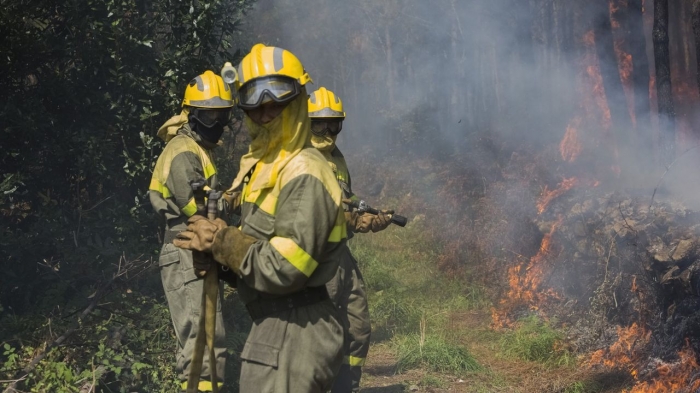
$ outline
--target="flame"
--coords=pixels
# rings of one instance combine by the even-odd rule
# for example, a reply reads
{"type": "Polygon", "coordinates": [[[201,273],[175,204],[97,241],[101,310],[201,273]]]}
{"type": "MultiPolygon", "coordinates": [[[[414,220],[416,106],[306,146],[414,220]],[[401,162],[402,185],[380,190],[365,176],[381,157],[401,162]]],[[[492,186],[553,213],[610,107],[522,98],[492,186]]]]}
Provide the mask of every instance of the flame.
{"type": "Polygon", "coordinates": [[[565,178],[559,185],[557,189],[549,191],[546,185],[537,203],[538,215],[544,212],[549,204],[555,199],[564,194],[576,185],[578,181],[575,177],[565,178]]]}
{"type": "Polygon", "coordinates": [[[648,344],[652,333],[642,327],[640,327],[635,323],[628,327],[617,327],[618,340],[608,348],[599,350],[593,353],[587,364],[589,367],[597,365],[602,365],[608,368],[615,369],[625,368],[629,370],[633,376],[637,376],[637,371],[632,367],[636,363],[643,347],[648,344]]]}
{"type": "Polygon", "coordinates": [[[623,89],[626,99],[628,109],[633,127],[636,126],[635,100],[632,76],[633,68],[633,60],[632,55],[623,50],[623,41],[615,38],[614,45],[616,56],[618,60],[618,68],[623,89]]]}
{"type": "Polygon", "coordinates": [[[541,289],[542,285],[546,277],[546,258],[552,251],[552,237],[563,220],[563,217],[559,217],[559,220],[552,225],[549,232],[542,239],[538,253],[527,261],[508,268],[508,279],[509,289],[505,298],[500,301],[502,312],[492,308],[492,319],[494,327],[505,327],[512,323],[507,316],[508,311],[512,306],[523,304],[527,305],[533,311],[539,310],[542,305],[547,301],[553,299],[559,299],[562,297],[552,289],[541,289]]]}
{"type": "Polygon", "coordinates": [[[697,373],[699,366],[695,353],[690,347],[689,343],[686,340],[686,346],[678,353],[679,361],[668,363],[659,360],[655,371],[653,373],[658,377],[646,382],[641,382],[636,385],[629,391],[625,390],[621,393],[658,393],[695,392],[700,388],[700,379],[693,380],[697,373]]]}
{"type": "Polygon", "coordinates": [[[562,159],[569,162],[574,162],[581,153],[582,149],[582,144],[578,136],[578,130],[581,124],[582,120],[580,116],[575,116],[567,127],[564,137],[560,143],[560,151],[562,159]]]}
{"type": "Polygon", "coordinates": [[[602,76],[600,70],[599,61],[595,47],[595,32],[591,30],[583,35],[583,42],[586,48],[586,52],[582,60],[583,62],[585,71],[584,84],[590,87],[590,93],[584,91],[583,98],[583,106],[586,110],[587,119],[601,119],[600,123],[604,131],[608,131],[611,127],[611,116],[603,84],[602,76]]]}
{"type": "MultiPolygon", "coordinates": [[[[639,380],[641,371],[645,369],[646,363],[645,349],[651,342],[651,331],[639,326],[635,323],[628,327],[617,327],[618,340],[608,348],[594,352],[586,363],[589,368],[600,364],[609,369],[626,369],[635,380],[639,380]]],[[[656,366],[654,371],[648,373],[652,380],[646,381],[640,381],[630,390],[623,390],[622,393],[658,393],[694,392],[700,388],[700,379],[692,381],[699,367],[697,358],[687,339],[685,347],[678,352],[678,361],[668,363],[658,359],[655,360],[656,366]]],[[[633,280],[633,290],[636,286],[636,280],[633,280]]]]}

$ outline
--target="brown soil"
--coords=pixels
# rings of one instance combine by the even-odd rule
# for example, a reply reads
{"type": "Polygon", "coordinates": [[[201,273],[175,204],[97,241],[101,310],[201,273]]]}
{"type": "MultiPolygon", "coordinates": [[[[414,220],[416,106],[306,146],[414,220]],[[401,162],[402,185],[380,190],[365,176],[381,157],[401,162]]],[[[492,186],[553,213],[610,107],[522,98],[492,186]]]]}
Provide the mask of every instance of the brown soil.
{"type": "Polygon", "coordinates": [[[393,352],[388,345],[381,343],[372,345],[364,371],[362,383],[362,393],[424,392],[442,392],[487,393],[493,392],[524,393],[553,393],[582,392],[619,393],[625,388],[629,388],[631,380],[627,372],[607,372],[599,373],[580,367],[560,367],[502,357],[498,355],[497,340],[498,333],[490,329],[491,317],[487,310],[452,314],[449,326],[457,336],[461,338],[461,342],[476,358],[479,363],[485,367],[485,371],[458,376],[432,373],[422,369],[408,371],[402,374],[396,374],[396,359],[393,352]],[[586,390],[574,388],[576,383],[586,385],[586,390]]]}

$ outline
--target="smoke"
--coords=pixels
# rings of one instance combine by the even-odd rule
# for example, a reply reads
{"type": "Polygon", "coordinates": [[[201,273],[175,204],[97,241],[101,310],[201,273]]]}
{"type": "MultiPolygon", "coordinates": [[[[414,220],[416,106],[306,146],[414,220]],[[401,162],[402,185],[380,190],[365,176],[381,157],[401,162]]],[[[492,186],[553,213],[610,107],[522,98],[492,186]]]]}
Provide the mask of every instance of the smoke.
{"type": "MultiPolygon", "coordinates": [[[[653,127],[655,115],[654,106],[635,110],[629,88],[618,72],[618,52],[627,48],[623,33],[635,15],[615,13],[611,27],[609,2],[486,0],[456,1],[388,0],[384,1],[322,2],[282,0],[260,0],[248,17],[250,44],[261,42],[290,50],[300,58],[315,82],[308,91],[324,86],[337,93],[344,101],[347,118],[338,142],[347,155],[360,150],[377,149],[390,156],[409,154],[444,158],[467,153],[486,136],[496,138],[500,147],[490,152],[479,151],[480,159],[504,160],[498,156],[525,146],[537,152],[558,145],[573,122],[580,121],[577,138],[582,145],[580,159],[574,164],[564,164],[561,158],[550,163],[552,180],[584,172],[602,179],[604,184],[620,185],[650,196],[659,179],[663,185],[661,195],[674,194],[686,200],[700,200],[686,195],[687,179],[696,179],[694,167],[699,158],[686,157],[678,161],[667,175],[653,146],[659,143],[658,129],[653,127]],[[593,36],[596,41],[586,42],[586,35],[593,36]]],[[[646,59],[653,75],[653,54],[651,38],[652,3],[647,0],[643,28],[646,44],[646,59]]],[[[671,47],[673,62],[694,55],[694,48],[686,42],[671,47]]],[[[678,137],[680,145],[676,158],[694,144],[686,133],[678,137]]],[[[691,130],[696,119],[689,115],[680,119],[680,129],[691,130]]],[[[674,26],[672,21],[671,39],[679,39],[690,28],[674,26]]],[[[671,16],[679,18],[685,11],[671,4],[671,16]]],[[[685,75],[692,75],[695,64],[681,67],[685,75]]],[[[683,113],[693,114],[686,106],[683,113]]]]}

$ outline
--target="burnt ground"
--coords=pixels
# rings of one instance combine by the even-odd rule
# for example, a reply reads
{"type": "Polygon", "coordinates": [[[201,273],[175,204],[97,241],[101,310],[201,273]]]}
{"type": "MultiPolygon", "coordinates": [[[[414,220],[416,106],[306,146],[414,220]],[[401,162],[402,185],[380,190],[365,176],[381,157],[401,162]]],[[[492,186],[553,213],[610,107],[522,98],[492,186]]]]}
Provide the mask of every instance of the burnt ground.
{"type": "Polygon", "coordinates": [[[450,329],[461,338],[461,342],[476,358],[479,363],[485,367],[486,371],[457,376],[430,372],[423,369],[411,370],[402,374],[396,374],[396,358],[387,344],[372,344],[362,380],[362,393],[428,392],[432,393],[443,392],[484,393],[491,392],[528,393],[556,393],[593,391],[603,393],[618,393],[631,387],[633,380],[628,372],[620,371],[609,371],[597,372],[583,367],[584,359],[580,360],[581,366],[555,366],[501,357],[495,348],[498,344],[499,333],[491,329],[491,316],[489,310],[455,313],[451,318],[450,329]],[[578,386],[586,386],[588,390],[575,390],[578,386]]]}

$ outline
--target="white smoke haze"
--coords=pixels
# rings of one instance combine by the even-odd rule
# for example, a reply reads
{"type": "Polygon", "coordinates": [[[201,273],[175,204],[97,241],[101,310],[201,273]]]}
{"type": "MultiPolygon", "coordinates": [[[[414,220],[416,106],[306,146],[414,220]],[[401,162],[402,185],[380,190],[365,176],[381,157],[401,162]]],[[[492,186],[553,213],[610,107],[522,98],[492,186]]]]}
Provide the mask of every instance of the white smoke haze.
{"type": "MultiPolygon", "coordinates": [[[[627,188],[640,195],[647,194],[649,198],[661,179],[656,198],[672,195],[700,208],[698,164],[700,160],[700,150],[682,154],[695,143],[681,135],[675,157],[682,156],[665,176],[665,167],[658,163],[658,152],[641,148],[658,144],[658,131],[644,133],[632,127],[624,95],[611,90],[604,93],[613,116],[613,126],[606,130],[601,124],[602,111],[596,106],[591,90],[594,83],[587,72],[592,60],[597,58],[596,47],[585,43],[585,35],[595,29],[596,15],[609,18],[608,2],[487,0],[381,0],[333,1],[261,0],[247,17],[251,43],[260,42],[285,48],[298,56],[314,80],[308,91],[324,86],[334,91],[343,99],[348,117],[338,141],[352,165],[352,154],[359,149],[380,148],[390,156],[410,154],[443,158],[463,154],[479,139],[490,135],[496,137],[501,148],[493,151],[493,156],[478,159],[504,160],[499,154],[522,147],[542,152],[559,144],[573,118],[583,119],[577,134],[582,147],[579,159],[572,165],[560,159],[551,163],[551,178],[563,178],[571,168],[603,179],[603,185],[627,188]],[[622,114],[628,123],[616,123],[615,114],[622,114]],[[625,139],[634,135],[634,144],[625,139]],[[615,178],[622,167],[621,180],[615,178]]],[[[646,0],[644,22],[647,58],[652,79],[654,74],[651,35],[653,6],[646,0]]],[[[672,42],[687,33],[687,28],[675,26],[672,21],[670,32],[672,42]]],[[[695,73],[694,47],[685,50],[693,57],[684,60],[688,73],[695,73]]],[[[617,70],[616,59],[608,59],[599,69],[617,70]]],[[[684,57],[671,45],[672,62],[684,57]]],[[[687,129],[692,128],[687,119],[676,120],[687,129]]],[[[680,11],[677,5],[671,4],[671,17],[680,11]]],[[[595,40],[613,40],[599,34],[595,40]]]]}

